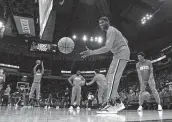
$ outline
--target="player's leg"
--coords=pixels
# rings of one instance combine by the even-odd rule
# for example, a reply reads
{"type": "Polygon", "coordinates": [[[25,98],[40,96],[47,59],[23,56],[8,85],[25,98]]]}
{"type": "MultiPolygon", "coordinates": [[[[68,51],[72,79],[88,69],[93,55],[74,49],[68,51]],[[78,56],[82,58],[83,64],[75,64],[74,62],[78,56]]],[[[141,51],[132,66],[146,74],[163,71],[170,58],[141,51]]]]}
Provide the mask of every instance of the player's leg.
{"type": "Polygon", "coordinates": [[[122,75],[127,63],[127,60],[125,60],[119,59],[116,64],[113,64],[112,67],[114,66],[114,68],[112,68],[113,74],[113,75],[110,79],[114,81],[111,81],[111,85],[110,90],[108,93],[109,99],[114,100],[118,97],[119,97],[118,92],[117,92],[121,77],[122,77],[122,75]],[[116,68],[116,72],[115,70],[116,68]]]}
{"type": "MultiPolygon", "coordinates": [[[[119,96],[117,92],[120,81],[122,75],[124,70],[127,63],[127,60],[113,58],[112,62],[109,68],[108,75],[107,73],[108,86],[108,90],[106,99],[107,101],[111,101],[111,103],[116,103],[116,100],[118,96],[119,96]]],[[[119,111],[125,108],[124,104],[118,99],[117,102],[117,104],[114,104],[117,106],[114,106],[112,110],[117,111],[119,111]]],[[[104,107],[106,109],[107,107],[108,106],[104,107]]]]}
{"type": "Polygon", "coordinates": [[[143,105],[144,100],[142,96],[143,92],[145,92],[146,87],[147,83],[147,81],[143,81],[141,82],[140,83],[140,87],[139,100],[139,106],[138,111],[142,111],[143,109],[142,105],[143,105]]]}
{"type": "Polygon", "coordinates": [[[156,89],[156,87],[155,80],[153,79],[149,81],[149,85],[151,89],[152,93],[153,94],[158,105],[158,110],[161,111],[162,110],[162,106],[160,104],[160,98],[158,93],[156,89]]]}
{"type": "Polygon", "coordinates": [[[29,96],[29,102],[30,108],[33,102],[33,96],[34,92],[36,89],[36,83],[32,83],[32,84],[29,96]]]}
{"type": "Polygon", "coordinates": [[[40,93],[40,83],[37,83],[36,88],[36,96],[37,104],[39,107],[39,103],[40,93]]]}
{"type": "Polygon", "coordinates": [[[29,99],[32,99],[33,97],[34,92],[36,89],[36,83],[32,83],[31,90],[30,89],[29,99]]]}
{"type": "Polygon", "coordinates": [[[105,86],[103,90],[103,97],[102,95],[103,99],[102,97],[103,101],[102,104],[106,102],[107,101],[106,98],[107,100],[106,96],[107,98],[108,86],[105,86]]]}
{"type": "Polygon", "coordinates": [[[78,87],[77,89],[76,98],[77,106],[77,110],[80,110],[80,106],[81,94],[81,87],[78,87]]]}
{"type": "Polygon", "coordinates": [[[100,109],[103,103],[103,99],[104,89],[106,88],[103,88],[99,87],[98,90],[98,100],[99,106],[98,106],[100,109]]]}
{"type": "Polygon", "coordinates": [[[0,106],[1,104],[3,93],[3,88],[1,84],[0,87],[0,106]]]}
{"type": "Polygon", "coordinates": [[[71,101],[71,105],[69,109],[72,110],[73,109],[73,105],[75,100],[76,94],[76,88],[74,86],[72,89],[71,101]]]}

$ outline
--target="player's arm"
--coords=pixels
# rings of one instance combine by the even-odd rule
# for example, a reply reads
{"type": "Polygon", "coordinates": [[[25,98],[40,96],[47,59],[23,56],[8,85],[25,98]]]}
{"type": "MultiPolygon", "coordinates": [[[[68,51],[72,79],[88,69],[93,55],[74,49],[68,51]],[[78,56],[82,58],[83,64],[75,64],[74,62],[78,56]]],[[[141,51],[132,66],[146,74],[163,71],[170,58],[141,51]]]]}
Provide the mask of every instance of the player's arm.
{"type": "Polygon", "coordinates": [[[3,82],[7,81],[6,80],[6,76],[7,75],[3,74],[3,82]]]}
{"type": "Polygon", "coordinates": [[[85,84],[87,85],[89,85],[87,86],[94,84],[92,83],[96,82],[96,75],[92,80],[91,82],[85,84]]]}
{"type": "Polygon", "coordinates": [[[42,70],[41,74],[43,75],[44,73],[45,68],[44,70],[43,60],[42,62],[41,65],[42,66],[42,70]]]}
{"type": "Polygon", "coordinates": [[[72,80],[73,82],[74,75],[72,75],[72,76],[68,78],[69,83],[73,86],[72,80]]]}
{"type": "Polygon", "coordinates": [[[33,69],[34,75],[36,72],[36,68],[37,68],[39,64],[36,64],[34,68],[33,69]]]}
{"type": "Polygon", "coordinates": [[[150,80],[154,78],[153,71],[153,67],[151,61],[149,62],[150,74],[149,80],[150,80]]]}
{"type": "Polygon", "coordinates": [[[107,33],[107,37],[106,41],[105,46],[102,47],[98,49],[94,50],[92,50],[91,53],[90,51],[91,55],[102,54],[107,52],[111,50],[114,42],[115,40],[116,32],[113,30],[109,30],[107,33]]]}
{"type": "Polygon", "coordinates": [[[83,76],[81,77],[82,83],[84,85],[86,81],[84,77],[83,76]]]}
{"type": "Polygon", "coordinates": [[[141,73],[137,62],[136,67],[138,75],[139,81],[142,82],[142,80],[141,73]]]}

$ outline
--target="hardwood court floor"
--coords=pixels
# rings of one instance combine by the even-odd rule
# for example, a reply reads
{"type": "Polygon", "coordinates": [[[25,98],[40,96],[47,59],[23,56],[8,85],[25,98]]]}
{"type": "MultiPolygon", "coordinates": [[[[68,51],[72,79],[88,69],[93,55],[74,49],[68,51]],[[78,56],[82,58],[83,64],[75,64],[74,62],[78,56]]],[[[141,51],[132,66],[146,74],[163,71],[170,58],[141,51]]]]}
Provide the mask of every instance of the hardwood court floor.
{"type": "Polygon", "coordinates": [[[154,111],[150,111],[146,110],[141,113],[139,113],[135,110],[124,110],[120,112],[117,114],[96,114],[96,110],[92,110],[90,111],[83,109],[79,110],[81,111],[75,111],[77,110],[70,111],[67,109],[60,109],[56,110],[55,108],[51,108],[50,110],[46,110],[43,108],[30,108],[32,109],[24,108],[19,108],[15,109],[14,107],[0,107],[0,122],[129,122],[142,122],[140,121],[147,122],[172,122],[172,110],[165,110],[162,112],[154,111]]]}

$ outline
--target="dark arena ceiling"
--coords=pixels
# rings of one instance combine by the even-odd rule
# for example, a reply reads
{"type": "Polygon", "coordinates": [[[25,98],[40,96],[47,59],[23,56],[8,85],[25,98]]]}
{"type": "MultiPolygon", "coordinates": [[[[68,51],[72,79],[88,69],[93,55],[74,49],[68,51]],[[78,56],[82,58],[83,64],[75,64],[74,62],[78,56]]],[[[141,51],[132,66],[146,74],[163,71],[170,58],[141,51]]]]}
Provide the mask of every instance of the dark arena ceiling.
{"type": "MultiPolygon", "coordinates": [[[[98,18],[104,15],[109,17],[111,24],[121,31],[128,40],[132,55],[139,51],[143,51],[150,55],[154,55],[158,51],[169,45],[172,41],[172,13],[172,0],[63,0],[54,0],[53,9],[56,13],[55,25],[52,43],[57,44],[60,38],[65,37],[70,37],[74,34],[81,37],[83,34],[94,37],[98,35],[102,35],[104,37],[105,34],[101,32],[98,23],[98,18]],[[151,14],[153,17],[144,24],[141,23],[141,19],[147,14],[151,14]],[[60,2],[65,2],[61,6],[60,2]]],[[[30,43],[30,41],[28,38],[18,35],[9,37],[4,36],[0,41],[1,45],[3,44],[5,48],[0,48],[1,52],[6,51],[4,52],[14,52],[11,54],[17,54],[23,56],[23,54],[26,56],[35,56],[40,57],[45,60],[52,59],[50,60],[58,59],[64,61],[72,60],[72,61],[69,65],[63,64],[63,66],[70,67],[69,70],[72,66],[73,62],[78,60],[82,61],[78,53],[85,50],[85,45],[92,49],[100,48],[103,44],[98,44],[90,42],[84,42],[80,39],[75,39],[75,49],[71,54],[67,55],[62,54],[57,50],[57,54],[45,54],[33,53],[28,51],[30,43]],[[27,38],[29,42],[27,43],[23,40],[27,40],[27,38]],[[10,49],[11,45],[13,47],[12,51],[10,49]],[[49,58],[46,57],[49,56],[49,58]]],[[[35,16],[35,11],[38,11],[38,7],[35,3],[39,0],[0,0],[0,19],[4,22],[6,22],[11,13],[27,17],[37,17],[40,15],[35,16]]],[[[39,31],[37,25],[35,25],[36,31],[39,31]]],[[[88,69],[94,67],[92,66],[88,66],[87,65],[88,69]]],[[[111,55],[110,54],[104,54],[107,56],[111,55]]],[[[103,63],[103,59],[100,64],[101,65],[103,63]]],[[[62,63],[60,65],[62,68],[62,63]]],[[[31,40],[34,40],[33,37],[31,40]]]]}

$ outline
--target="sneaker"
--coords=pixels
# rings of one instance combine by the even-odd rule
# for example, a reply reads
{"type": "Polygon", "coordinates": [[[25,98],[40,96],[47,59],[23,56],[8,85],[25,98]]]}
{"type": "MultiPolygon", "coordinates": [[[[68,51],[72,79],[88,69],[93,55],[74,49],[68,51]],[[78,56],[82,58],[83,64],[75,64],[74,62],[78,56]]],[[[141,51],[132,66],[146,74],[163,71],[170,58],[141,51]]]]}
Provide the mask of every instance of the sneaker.
{"type": "Polygon", "coordinates": [[[56,109],[59,109],[59,106],[56,106],[56,109]]]}
{"type": "Polygon", "coordinates": [[[100,110],[103,111],[107,110],[110,106],[111,105],[107,105],[100,110]]]}
{"type": "Polygon", "coordinates": [[[69,110],[73,110],[73,106],[70,106],[69,110]]]}
{"type": "Polygon", "coordinates": [[[23,106],[23,108],[27,108],[27,106],[23,106]]]}
{"type": "Polygon", "coordinates": [[[80,110],[80,107],[78,105],[77,110],[80,110]]]}
{"type": "Polygon", "coordinates": [[[111,106],[106,110],[114,112],[118,112],[124,109],[125,109],[125,107],[123,103],[122,102],[119,104],[117,104],[113,106],[111,106]]]}
{"type": "Polygon", "coordinates": [[[143,109],[142,105],[141,107],[140,105],[138,109],[136,110],[140,111],[144,110],[143,109]]]}
{"type": "Polygon", "coordinates": [[[44,109],[47,109],[47,106],[45,106],[44,109]]]}
{"type": "Polygon", "coordinates": [[[163,110],[161,105],[158,105],[158,111],[162,111],[163,110]]]}
{"type": "Polygon", "coordinates": [[[88,108],[89,112],[91,109],[92,108],[88,108]]]}
{"type": "Polygon", "coordinates": [[[116,114],[117,113],[116,109],[117,110],[116,106],[108,106],[108,108],[106,110],[105,108],[100,110],[101,111],[96,111],[97,114],[116,114]]]}

